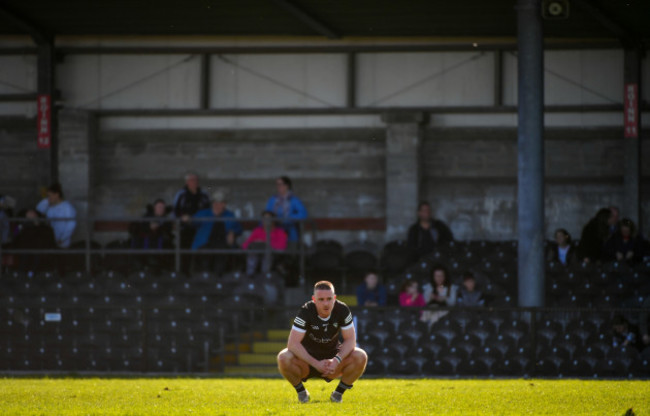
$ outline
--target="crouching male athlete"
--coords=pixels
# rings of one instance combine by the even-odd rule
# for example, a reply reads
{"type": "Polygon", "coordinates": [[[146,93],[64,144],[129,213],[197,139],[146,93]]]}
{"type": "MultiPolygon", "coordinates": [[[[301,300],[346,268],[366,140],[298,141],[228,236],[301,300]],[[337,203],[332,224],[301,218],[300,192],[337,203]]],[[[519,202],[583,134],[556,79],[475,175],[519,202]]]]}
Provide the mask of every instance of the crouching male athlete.
{"type": "Polygon", "coordinates": [[[361,349],[356,347],[356,337],[352,315],[347,305],[337,300],[333,284],[327,281],[321,281],[315,284],[312,300],[304,304],[296,317],[288,339],[288,346],[279,353],[277,358],[279,371],[296,390],[300,402],[307,403],[310,399],[309,393],[302,383],[311,377],[319,377],[328,382],[340,377],[340,383],[330,397],[330,401],[340,403],[344,392],[352,388],[353,384],[364,372],[367,362],[367,354],[361,349]],[[338,339],[342,333],[343,343],[338,339]]]}

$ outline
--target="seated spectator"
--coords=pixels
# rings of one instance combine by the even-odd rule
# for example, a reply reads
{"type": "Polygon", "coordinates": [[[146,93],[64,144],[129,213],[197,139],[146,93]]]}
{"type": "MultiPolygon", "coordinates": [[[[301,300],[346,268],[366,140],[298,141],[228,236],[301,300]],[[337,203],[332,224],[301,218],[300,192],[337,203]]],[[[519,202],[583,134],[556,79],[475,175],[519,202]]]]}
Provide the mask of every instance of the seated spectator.
{"type": "Polygon", "coordinates": [[[584,263],[594,262],[598,262],[602,260],[603,253],[605,244],[609,238],[611,211],[607,208],[602,208],[597,212],[596,216],[589,221],[583,228],[580,240],[580,244],[578,249],[579,257],[584,263]]]}
{"type": "Polygon", "coordinates": [[[622,315],[617,315],[613,317],[612,326],[613,335],[612,344],[613,348],[632,347],[637,348],[640,346],[637,328],[629,323],[622,315]]]}
{"type": "Polygon", "coordinates": [[[289,220],[297,220],[306,219],[308,215],[307,211],[300,199],[293,194],[292,187],[292,181],[286,176],[281,176],[276,181],[276,185],[277,193],[268,200],[265,210],[272,212],[280,219],[284,220],[281,225],[287,234],[290,243],[297,243],[299,240],[299,227],[298,223],[289,220]]]}
{"type": "MultiPolygon", "coordinates": [[[[210,208],[199,211],[194,215],[193,219],[230,219],[225,221],[194,221],[193,226],[197,228],[196,234],[191,247],[192,250],[211,249],[231,249],[236,247],[236,239],[242,232],[242,228],[240,223],[236,221],[234,213],[226,208],[226,200],[225,193],[221,191],[217,191],[213,193],[210,208]]],[[[218,274],[222,274],[230,257],[217,254],[215,255],[208,255],[198,259],[199,266],[204,270],[213,270],[218,274]]]]}
{"type": "Polygon", "coordinates": [[[454,306],[456,303],[458,290],[457,286],[451,284],[448,271],[443,265],[438,265],[433,268],[431,276],[431,283],[428,283],[423,287],[425,299],[429,305],[442,306],[454,306]]]}
{"type": "Polygon", "coordinates": [[[65,218],[72,218],[76,217],[76,210],[68,201],[64,200],[64,196],[60,183],[54,183],[47,189],[47,198],[40,201],[36,208],[38,212],[44,215],[49,219],[55,219],[50,222],[56,239],[57,246],[61,248],[69,248],[72,236],[76,227],[76,222],[74,219],[66,220],[55,220],[65,218]]]}
{"type": "MultiPolygon", "coordinates": [[[[179,236],[181,249],[187,249],[191,247],[195,239],[197,229],[190,220],[198,211],[210,209],[210,198],[199,186],[199,179],[196,173],[190,172],[185,175],[185,186],[179,191],[176,194],[173,201],[173,208],[174,216],[182,221],[180,227],[179,236]]],[[[181,256],[182,269],[185,273],[189,272],[190,260],[188,255],[181,256]]]]}
{"type": "Polygon", "coordinates": [[[550,244],[547,250],[547,261],[560,263],[565,266],[571,266],[577,262],[577,257],[576,248],[572,245],[571,236],[567,230],[561,228],[556,230],[554,235],[555,239],[555,242],[550,244]]]}
{"type": "MultiPolygon", "coordinates": [[[[143,249],[166,249],[173,248],[173,225],[169,218],[169,214],[171,210],[162,199],[157,199],[154,203],[147,206],[144,216],[145,221],[138,221],[130,224],[129,231],[131,238],[131,247],[143,249]]],[[[165,266],[167,262],[165,258],[159,255],[147,255],[144,262],[147,266],[154,267],[158,267],[165,266]]]]}
{"type": "MultiPolygon", "coordinates": [[[[18,232],[13,241],[8,247],[12,249],[21,250],[56,249],[57,247],[54,231],[51,226],[44,221],[42,215],[34,209],[28,209],[25,214],[25,218],[32,221],[23,222],[19,223],[18,232]]],[[[33,270],[46,269],[51,266],[51,255],[43,254],[17,254],[19,266],[24,270],[33,270]]]]}
{"type": "Polygon", "coordinates": [[[400,306],[405,307],[423,307],[427,305],[423,296],[418,289],[418,282],[413,280],[409,280],[404,282],[401,289],[399,299],[400,306]]]}
{"type": "Polygon", "coordinates": [[[447,225],[443,222],[432,217],[431,205],[427,202],[421,202],[418,207],[417,220],[409,229],[407,242],[409,247],[414,251],[418,258],[431,254],[437,246],[445,245],[453,240],[453,234],[447,225]]]}
{"type": "Polygon", "coordinates": [[[470,272],[466,272],[463,277],[463,286],[460,288],[457,299],[457,305],[461,306],[470,307],[475,307],[484,306],[485,303],[482,292],[476,289],[476,281],[474,275],[470,272]]]}
{"type": "MultiPolygon", "coordinates": [[[[282,228],[276,227],[275,220],[275,215],[269,211],[264,211],[262,214],[263,223],[254,229],[249,237],[242,245],[242,249],[266,249],[267,239],[267,230],[270,231],[269,236],[269,242],[272,250],[280,251],[286,249],[288,237],[286,233],[282,228]]],[[[246,275],[253,276],[257,269],[261,259],[262,265],[262,273],[267,273],[271,270],[273,261],[272,253],[268,252],[262,254],[256,253],[250,253],[247,255],[246,268],[246,275]]]]}
{"type": "Polygon", "coordinates": [[[637,232],[636,225],[629,218],[624,218],[620,223],[617,231],[607,242],[605,246],[605,260],[624,262],[631,264],[637,263],[643,259],[644,242],[642,238],[637,232]]]}
{"type": "Polygon", "coordinates": [[[379,283],[379,279],[377,273],[373,271],[367,273],[364,279],[364,282],[359,285],[356,290],[357,302],[358,306],[370,307],[375,306],[386,306],[387,302],[387,291],[384,285],[379,283]]]}

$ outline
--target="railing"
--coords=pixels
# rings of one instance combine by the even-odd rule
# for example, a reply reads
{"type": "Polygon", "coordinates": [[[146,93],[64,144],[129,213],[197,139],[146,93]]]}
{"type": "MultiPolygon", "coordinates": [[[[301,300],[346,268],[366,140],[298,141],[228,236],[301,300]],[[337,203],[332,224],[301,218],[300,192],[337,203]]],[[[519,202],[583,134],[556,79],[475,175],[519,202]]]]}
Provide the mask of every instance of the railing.
{"type": "MultiPolygon", "coordinates": [[[[91,273],[93,254],[102,256],[120,254],[143,256],[144,255],[174,255],[174,271],[181,272],[181,256],[190,254],[211,255],[261,254],[268,256],[275,254],[292,255],[298,257],[299,265],[299,277],[301,284],[305,281],[306,250],[303,241],[305,233],[308,229],[315,234],[317,230],[313,220],[309,219],[302,220],[288,219],[274,219],[275,224],[297,224],[300,238],[298,245],[289,245],[286,250],[273,250],[270,243],[270,233],[266,232],[266,244],[264,249],[244,249],[237,247],[222,249],[203,248],[196,250],[181,247],[180,231],[182,226],[188,223],[221,222],[242,221],[237,218],[193,218],[186,222],[179,218],[168,218],[160,219],[152,217],[89,217],[85,218],[53,218],[43,219],[9,218],[3,220],[15,224],[42,222],[42,223],[73,221],[85,224],[84,231],[84,242],[86,246],[82,249],[61,248],[53,249],[24,249],[0,248],[0,259],[3,255],[18,254],[41,254],[57,256],[75,254],[83,254],[85,259],[85,271],[91,273]],[[174,248],[147,249],[139,248],[108,248],[104,247],[96,248],[92,247],[94,227],[96,223],[118,222],[141,223],[149,223],[153,221],[164,223],[171,223],[176,234],[174,240],[174,248]]],[[[0,267],[0,279],[2,276],[2,267],[0,267]]],[[[264,218],[257,218],[261,222],[264,218]]],[[[248,218],[247,223],[253,221],[248,218]]]]}

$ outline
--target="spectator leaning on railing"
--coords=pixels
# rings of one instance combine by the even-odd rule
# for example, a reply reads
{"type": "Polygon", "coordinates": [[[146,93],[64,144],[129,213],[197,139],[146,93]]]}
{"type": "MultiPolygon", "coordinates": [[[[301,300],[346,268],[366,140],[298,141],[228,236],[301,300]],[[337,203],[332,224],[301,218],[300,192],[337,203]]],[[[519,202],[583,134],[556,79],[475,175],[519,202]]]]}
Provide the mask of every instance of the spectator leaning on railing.
{"type": "MultiPolygon", "coordinates": [[[[46,198],[39,202],[36,208],[37,211],[44,215],[49,219],[72,218],[76,217],[76,210],[68,201],[64,200],[64,197],[61,185],[58,183],[54,183],[48,189],[46,198]]],[[[69,220],[55,220],[50,222],[55,235],[57,246],[61,248],[68,248],[71,243],[71,238],[76,226],[76,222],[73,218],[69,220]]]]}
{"type": "MultiPolygon", "coordinates": [[[[25,218],[32,221],[19,222],[17,235],[14,237],[13,242],[8,245],[9,249],[26,250],[51,249],[57,248],[54,232],[51,226],[41,219],[42,215],[38,213],[35,209],[28,209],[25,214],[25,218]]],[[[28,254],[25,253],[17,255],[19,267],[25,270],[30,270],[34,271],[51,266],[50,261],[52,256],[40,254],[28,254]]]]}
{"type": "MultiPolygon", "coordinates": [[[[230,249],[236,247],[236,239],[242,232],[242,226],[236,219],[234,213],[226,208],[226,196],[224,191],[215,191],[212,195],[212,199],[210,207],[199,211],[194,215],[193,219],[229,219],[225,221],[193,221],[193,226],[197,228],[196,234],[192,246],[192,250],[211,249],[230,249]]],[[[219,274],[225,270],[226,264],[229,257],[217,254],[202,256],[203,261],[199,261],[201,267],[214,270],[219,274]]]]}
{"type": "MultiPolygon", "coordinates": [[[[307,211],[301,200],[292,193],[292,181],[287,176],[283,176],[276,179],[276,187],[277,193],[268,200],[265,210],[272,212],[280,219],[285,220],[297,220],[306,219],[308,215],[307,211]]],[[[281,224],[288,236],[289,242],[293,243],[299,240],[299,227],[297,223],[290,221],[285,221],[281,224]]]]}
{"type": "MultiPolygon", "coordinates": [[[[187,249],[192,246],[195,236],[196,228],[191,225],[191,218],[199,211],[209,208],[210,204],[210,200],[207,194],[200,189],[198,175],[192,172],[188,172],[185,176],[185,186],[179,191],[176,194],[173,201],[173,208],[174,216],[182,221],[179,234],[181,249],[187,249]]],[[[184,255],[182,258],[182,267],[184,272],[189,272],[190,264],[190,256],[184,255]]]]}

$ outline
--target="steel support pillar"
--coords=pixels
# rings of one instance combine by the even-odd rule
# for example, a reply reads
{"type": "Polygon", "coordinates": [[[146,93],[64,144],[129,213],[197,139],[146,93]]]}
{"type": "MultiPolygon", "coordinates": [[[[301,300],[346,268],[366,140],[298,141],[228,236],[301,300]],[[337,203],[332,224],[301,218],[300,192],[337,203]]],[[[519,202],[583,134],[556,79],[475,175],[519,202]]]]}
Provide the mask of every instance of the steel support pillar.
{"type": "Polygon", "coordinates": [[[544,281],[545,274],[544,255],[544,179],[543,106],[544,102],[543,85],[543,39],[541,13],[541,0],[517,0],[518,46],[518,285],[519,305],[526,307],[544,307],[545,290],[544,281]]]}
{"type": "Polygon", "coordinates": [[[50,138],[50,145],[49,149],[42,149],[43,153],[38,165],[39,173],[39,181],[43,187],[59,180],[58,167],[58,118],[56,102],[58,97],[57,96],[55,86],[55,49],[53,40],[37,44],[38,53],[37,62],[38,79],[37,77],[37,86],[38,94],[45,94],[50,96],[50,115],[51,119],[50,138]]]}
{"type": "Polygon", "coordinates": [[[624,57],[624,86],[625,90],[624,139],[624,198],[622,210],[623,216],[630,218],[637,224],[637,229],[641,230],[642,224],[640,189],[641,189],[641,124],[640,109],[641,85],[641,51],[637,49],[626,49],[624,57]]]}

